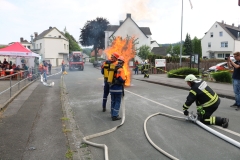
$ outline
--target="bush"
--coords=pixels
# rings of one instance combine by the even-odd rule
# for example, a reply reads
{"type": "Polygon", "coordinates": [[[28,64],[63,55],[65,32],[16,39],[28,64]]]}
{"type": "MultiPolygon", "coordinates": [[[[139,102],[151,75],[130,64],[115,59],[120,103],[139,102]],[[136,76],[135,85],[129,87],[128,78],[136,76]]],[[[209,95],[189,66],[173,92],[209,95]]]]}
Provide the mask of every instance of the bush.
{"type": "Polygon", "coordinates": [[[231,73],[228,71],[221,71],[223,72],[218,72],[212,73],[212,77],[218,82],[223,82],[232,83],[231,73]]]}
{"type": "Polygon", "coordinates": [[[198,69],[194,68],[182,67],[184,68],[182,68],[171,70],[168,72],[168,78],[185,78],[187,75],[192,74],[196,76],[200,76],[198,74],[198,69]]]}

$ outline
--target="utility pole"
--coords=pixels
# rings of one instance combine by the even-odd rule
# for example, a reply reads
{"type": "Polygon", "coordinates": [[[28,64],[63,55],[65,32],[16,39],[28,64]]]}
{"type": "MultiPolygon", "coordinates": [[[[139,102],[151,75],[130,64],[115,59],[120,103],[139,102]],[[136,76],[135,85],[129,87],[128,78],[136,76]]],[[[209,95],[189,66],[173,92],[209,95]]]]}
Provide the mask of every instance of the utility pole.
{"type": "Polygon", "coordinates": [[[181,20],[181,39],[180,44],[181,42],[180,49],[180,68],[182,65],[182,33],[183,19],[183,0],[182,1],[182,7],[181,20]]]}

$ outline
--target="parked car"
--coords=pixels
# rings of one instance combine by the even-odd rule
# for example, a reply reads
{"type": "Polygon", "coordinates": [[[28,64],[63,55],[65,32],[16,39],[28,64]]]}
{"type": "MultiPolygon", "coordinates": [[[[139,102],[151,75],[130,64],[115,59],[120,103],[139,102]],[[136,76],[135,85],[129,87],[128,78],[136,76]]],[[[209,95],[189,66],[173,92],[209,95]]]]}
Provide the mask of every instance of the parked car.
{"type": "Polygon", "coordinates": [[[213,72],[217,71],[228,70],[228,67],[227,62],[222,62],[217,64],[213,66],[211,66],[208,70],[208,72],[213,72]]]}

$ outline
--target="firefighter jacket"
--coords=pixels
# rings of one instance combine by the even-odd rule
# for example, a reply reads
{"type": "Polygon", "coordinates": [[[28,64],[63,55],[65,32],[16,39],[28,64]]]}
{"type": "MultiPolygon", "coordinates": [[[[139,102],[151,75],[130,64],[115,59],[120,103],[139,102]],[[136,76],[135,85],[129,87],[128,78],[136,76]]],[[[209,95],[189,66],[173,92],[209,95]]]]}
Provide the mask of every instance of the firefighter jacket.
{"type": "Polygon", "coordinates": [[[204,110],[205,107],[210,107],[214,105],[219,105],[220,101],[220,100],[217,94],[209,87],[205,81],[197,81],[197,82],[192,84],[189,94],[185,103],[183,106],[183,110],[188,110],[192,103],[195,101],[197,106],[198,107],[202,106],[204,110]]]}
{"type": "Polygon", "coordinates": [[[104,81],[107,81],[108,72],[110,68],[110,64],[112,64],[112,63],[116,65],[118,64],[118,61],[112,62],[114,61],[108,60],[107,60],[104,62],[103,63],[101,67],[101,74],[105,75],[104,76],[104,81]]]}
{"type": "Polygon", "coordinates": [[[113,82],[110,86],[110,93],[115,94],[122,94],[124,85],[126,78],[125,72],[124,71],[122,67],[120,66],[116,66],[116,70],[114,74],[113,82]]]}

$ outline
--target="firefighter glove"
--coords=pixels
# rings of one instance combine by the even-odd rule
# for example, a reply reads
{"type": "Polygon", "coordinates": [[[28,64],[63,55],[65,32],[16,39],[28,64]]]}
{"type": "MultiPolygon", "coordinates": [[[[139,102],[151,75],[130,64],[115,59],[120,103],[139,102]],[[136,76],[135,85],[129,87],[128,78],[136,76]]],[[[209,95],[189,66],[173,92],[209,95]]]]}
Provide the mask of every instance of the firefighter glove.
{"type": "Polygon", "coordinates": [[[184,110],[184,112],[183,112],[185,116],[188,116],[189,113],[188,110],[184,110]]]}

